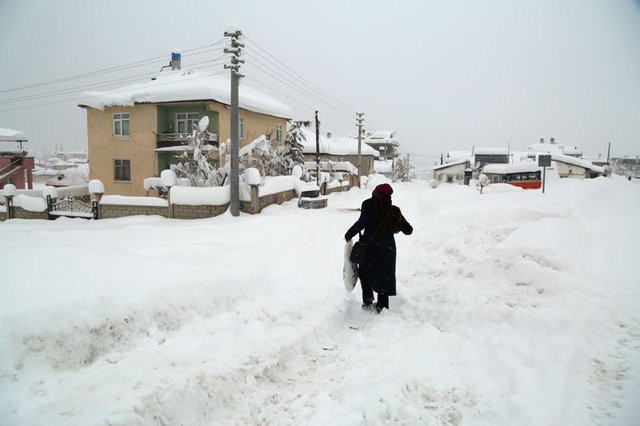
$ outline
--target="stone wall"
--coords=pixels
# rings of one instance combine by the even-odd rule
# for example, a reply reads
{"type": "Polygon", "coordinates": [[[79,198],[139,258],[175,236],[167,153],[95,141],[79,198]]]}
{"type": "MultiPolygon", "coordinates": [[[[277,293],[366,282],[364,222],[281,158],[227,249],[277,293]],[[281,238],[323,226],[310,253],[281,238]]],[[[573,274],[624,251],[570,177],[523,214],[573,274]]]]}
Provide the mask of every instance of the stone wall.
{"type": "Polygon", "coordinates": [[[229,205],[228,203],[223,205],[184,205],[174,204],[170,206],[171,212],[171,218],[180,219],[196,219],[214,217],[222,214],[227,211],[229,205]]]}
{"type": "Polygon", "coordinates": [[[339,186],[330,188],[325,186],[323,190],[323,194],[325,195],[338,192],[345,192],[349,190],[352,186],[350,185],[347,185],[343,186],[339,186]]]}
{"type": "Polygon", "coordinates": [[[165,217],[168,217],[169,207],[155,206],[128,205],[112,204],[100,204],[98,210],[98,219],[115,218],[138,215],[157,215],[165,217]]]}
{"type": "Polygon", "coordinates": [[[13,218],[22,219],[40,219],[47,220],[49,219],[49,215],[47,210],[40,212],[34,212],[25,210],[21,207],[17,206],[13,206],[13,218]]]}

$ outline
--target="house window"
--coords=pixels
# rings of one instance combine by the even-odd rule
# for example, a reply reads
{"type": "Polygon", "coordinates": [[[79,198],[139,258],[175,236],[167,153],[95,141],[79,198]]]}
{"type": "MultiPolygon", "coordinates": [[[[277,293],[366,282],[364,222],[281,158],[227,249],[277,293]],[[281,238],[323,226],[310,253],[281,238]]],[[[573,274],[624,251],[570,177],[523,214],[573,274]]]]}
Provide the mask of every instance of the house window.
{"type": "Polygon", "coordinates": [[[200,118],[200,113],[176,113],[176,125],[177,133],[191,133],[194,129],[194,127],[198,122],[200,118]]]}
{"type": "Polygon", "coordinates": [[[114,163],[114,181],[131,181],[131,171],[130,160],[122,160],[116,159],[114,163]]]}
{"type": "Polygon", "coordinates": [[[113,115],[113,136],[130,136],[130,117],[129,113],[117,113],[113,115]]]}
{"type": "Polygon", "coordinates": [[[453,183],[454,181],[454,176],[452,175],[447,175],[446,178],[446,183],[453,183]]]}
{"type": "Polygon", "coordinates": [[[238,117],[238,135],[239,139],[244,139],[245,135],[244,134],[244,118],[242,117],[238,117]]]}
{"type": "Polygon", "coordinates": [[[278,142],[282,142],[282,125],[280,124],[276,124],[276,141],[278,142]]]}

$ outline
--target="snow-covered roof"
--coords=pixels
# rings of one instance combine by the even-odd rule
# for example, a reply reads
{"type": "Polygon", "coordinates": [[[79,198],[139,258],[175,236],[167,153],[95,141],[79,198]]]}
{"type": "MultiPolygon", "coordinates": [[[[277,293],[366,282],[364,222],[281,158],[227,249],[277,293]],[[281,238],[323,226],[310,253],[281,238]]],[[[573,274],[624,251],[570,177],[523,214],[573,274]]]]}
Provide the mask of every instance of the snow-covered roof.
{"type": "Polygon", "coordinates": [[[56,176],[46,181],[45,185],[57,187],[77,186],[86,185],[89,181],[89,165],[85,163],[75,168],[71,168],[63,170],[56,176]]]}
{"type": "Polygon", "coordinates": [[[461,158],[443,164],[434,166],[432,170],[438,170],[458,165],[462,165],[471,161],[467,158],[461,158]]]}
{"type": "Polygon", "coordinates": [[[506,148],[475,148],[473,152],[474,152],[474,155],[505,155],[509,154],[509,150],[506,148]]]}
{"type": "Polygon", "coordinates": [[[498,174],[518,173],[529,172],[536,172],[540,170],[536,162],[530,161],[525,161],[511,164],[488,164],[483,167],[483,173],[498,174]]]}
{"type": "MultiPolygon", "coordinates": [[[[319,149],[321,154],[338,155],[358,155],[358,140],[348,137],[337,137],[327,138],[321,135],[319,136],[319,149]]],[[[315,133],[307,130],[303,130],[305,135],[306,141],[302,141],[303,147],[303,153],[308,154],[315,153],[316,151],[315,133]]],[[[365,143],[361,143],[361,155],[368,155],[379,156],[379,152],[365,143]]]]}
{"type": "MultiPolygon", "coordinates": [[[[224,77],[201,71],[170,70],[163,72],[152,80],[127,86],[122,88],[103,92],[86,92],[86,98],[79,105],[100,109],[110,106],[131,106],[137,103],[156,103],[180,101],[196,101],[213,100],[230,106],[230,80],[224,77]]],[[[289,119],[293,117],[293,111],[289,106],[276,99],[248,86],[241,84],[239,88],[239,107],[251,111],[273,116],[289,119]]]]}
{"type": "Polygon", "coordinates": [[[5,128],[0,128],[0,141],[18,142],[19,141],[27,141],[27,136],[23,133],[19,131],[5,128]]]}
{"type": "Polygon", "coordinates": [[[395,131],[389,130],[381,130],[373,132],[371,135],[369,135],[367,139],[393,139],[395,136],[395,131]]]}
{"type": "Polygon", "coordinates": [[[562,162],[568,164],[574,165],[600,173],[604,173],[605,169],[602,167],[594,165],[591,162],[566,155],[560,154],[552,154],[551,157],[553,161],[562,162]]]}

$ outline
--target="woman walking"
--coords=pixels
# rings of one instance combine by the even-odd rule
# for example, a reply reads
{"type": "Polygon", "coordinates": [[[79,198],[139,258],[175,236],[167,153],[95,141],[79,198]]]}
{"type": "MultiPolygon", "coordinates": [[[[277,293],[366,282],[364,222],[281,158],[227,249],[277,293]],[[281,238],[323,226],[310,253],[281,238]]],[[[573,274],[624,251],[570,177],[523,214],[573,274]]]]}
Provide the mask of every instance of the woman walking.
{"type": "Polygon", "coordinates": [[[378,296],[375,307],[378,313],[385,308],[389,309],[389,296],[396,296],[396,280],[395,276],[396,262],[396,248],[394,234],[400,232],[410,236],[413,230],[412,226],[406,221],[398,207],[392,205],[391,198],[393,191],[392,187],[387,183],[376,186],[371,197],[362,203],[360,217],[349,229],[344,236],[348,242],[359,232],[364,231],[361,237],[368,245],[366,258],[358,267],[358,274],[361,284],[364,309],[373,309],[374,290],[378,296]]]}

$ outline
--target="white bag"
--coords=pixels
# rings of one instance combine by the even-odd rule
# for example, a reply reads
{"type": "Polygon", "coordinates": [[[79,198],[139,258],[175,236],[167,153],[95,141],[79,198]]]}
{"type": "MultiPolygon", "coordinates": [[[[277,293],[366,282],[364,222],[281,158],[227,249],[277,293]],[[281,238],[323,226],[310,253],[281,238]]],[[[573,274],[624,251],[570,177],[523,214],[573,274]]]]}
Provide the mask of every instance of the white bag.
{"type": "Polygon", "coordinates": [[[345,289],[350,292],[353,291],[358,278],[358,274],[357,265],[349,260],[353,244],[350,240],[345,244],[344,253],[343,278],[345,289]]]}

